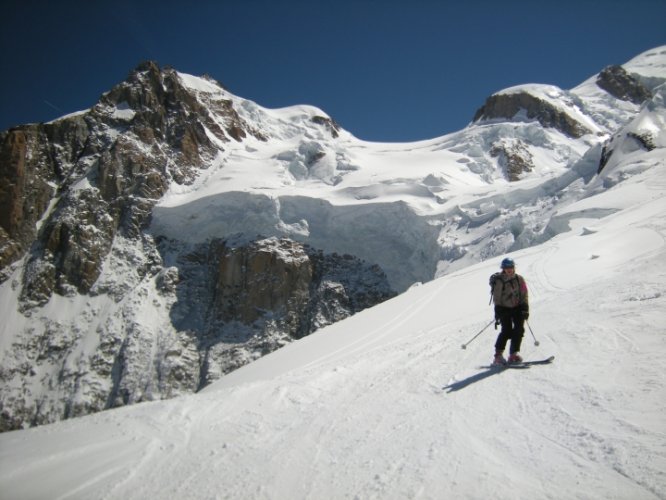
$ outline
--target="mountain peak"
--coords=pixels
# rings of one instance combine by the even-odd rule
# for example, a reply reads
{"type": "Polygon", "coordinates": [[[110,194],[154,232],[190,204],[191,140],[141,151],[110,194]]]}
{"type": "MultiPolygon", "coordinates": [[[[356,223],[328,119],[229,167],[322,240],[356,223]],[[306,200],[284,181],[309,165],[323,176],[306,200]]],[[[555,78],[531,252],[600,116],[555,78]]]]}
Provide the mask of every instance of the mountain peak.
{"type": "Polygon", "coordinates": [[[146,60],[139,63],[134,69],[131,73],[140,73],[147,72],[156,73],[160,73],[161,71],[159,64],[155,61],[151,60],[146,60]]]}

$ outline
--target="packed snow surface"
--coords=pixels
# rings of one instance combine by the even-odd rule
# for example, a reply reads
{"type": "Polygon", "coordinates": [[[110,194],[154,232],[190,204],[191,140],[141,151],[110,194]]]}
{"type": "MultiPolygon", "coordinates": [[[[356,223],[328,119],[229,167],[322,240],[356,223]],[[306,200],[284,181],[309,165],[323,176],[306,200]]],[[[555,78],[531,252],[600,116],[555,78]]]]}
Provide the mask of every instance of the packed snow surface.
{"type": "Polygon", "coordinates": [[[521,354],[528,360],[555,356],[555,363],[524,368],[489,369],[496,332],[490,325],[464,350],[460,348],[493,320],[488,301],[488,276],[498,268],[499,257],[466,268],[409,290],[394,299],[320,331],[240,369],[193,396],[132,406],[32,429],[0,434],[0,499],[144,499],[149,498],[310,499],[567,498],[666,499],[666,205],[666,160],[661,149],[646,154],[641,168],[617,161],[603,177],[620,181],[600,189],[564,212],[570,229],[539,245],[512,254],[531,291],[531,315],[521,354]],[[595,210],[605,217],[584,218],[595,210]]]}

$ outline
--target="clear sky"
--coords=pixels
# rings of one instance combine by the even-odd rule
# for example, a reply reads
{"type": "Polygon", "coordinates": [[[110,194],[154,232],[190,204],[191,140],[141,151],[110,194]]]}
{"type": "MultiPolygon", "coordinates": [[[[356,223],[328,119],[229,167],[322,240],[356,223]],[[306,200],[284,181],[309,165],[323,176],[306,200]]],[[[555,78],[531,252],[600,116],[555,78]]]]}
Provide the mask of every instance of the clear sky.
{"type": "Polygon", "coordinates": [[[394,142],[432,138],[464,128],[488,96],[497,90],[523,83],[549,83],[568,90],[610,64],[621,64],[644,51],[666,43],[666,0],[504,0],[313,0],[127,1],[65,1],[5,0],[0,11],[0,131],[22,123],[47,121],[68,113],[91,107],[103,93],[122,81],[139,62],[150,59],[183,72],[214,77],[235,94],[270,108],[299,104],[313,104],[331,115],[340,125],[361,139],[394,142]]]}

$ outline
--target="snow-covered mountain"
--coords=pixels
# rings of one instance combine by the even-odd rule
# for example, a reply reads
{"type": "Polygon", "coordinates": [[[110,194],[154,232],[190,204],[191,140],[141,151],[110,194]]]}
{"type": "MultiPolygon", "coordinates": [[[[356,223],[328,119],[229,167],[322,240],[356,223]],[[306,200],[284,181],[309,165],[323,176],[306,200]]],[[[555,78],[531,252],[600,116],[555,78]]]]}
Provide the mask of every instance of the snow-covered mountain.
{"type": "MultiPolygon", "coordinates": [[[[544,244],[569,231],[573,222],[582,217],[604,219],[618,210],[616,197],[607,206],[597,201],[634,174],[663,167],[666,47],[659,47],[620,66],[607,68],[572,90],[530,83],[491,95],[465,130],[427,141],[403,144],[380,144],[361,141],[339,127],[326,113],[309,105],[270,110],[228,92],[215,82],[146,62],[90,109],[49,123],[19,127],[1,134],[0,306],[4,320],[0,331],[1,429],[20,428],[136,402],[165,398],[200,390],[224,374],[313,331],[379,303],[417,284],[464,270],[497,256],[544,244]]],[[[455,300],[441,306],[444,312],[461,308],[455,300]]],[[[622,209],[640,201],[630,197],[622,209]]]]}
{"type": "MultiPolygon", "coordinates": [[[[488,304],[488,277],[499,268],[500,256],[461,268],[314,333],[225,376],[194,395],[136,405],[0,435],[0,498],[142,499],[146,498],[311,499],[569,498],[666,499],[666,387],[664,376],[666,365],[666,105],[663,86],[602,145],[595,142],[574,166],[527,176],[515,184],[500,182],[463,185],[467,163],[453,164],[466,203],[459,209],[457,223],[468,227],[469,248],[483,248],[471,235],[483,238],[494,220],[499,229],[506,218],[539,221],[551,237],[538,244],[511,252],[531,291],[531,315],[522,353],[529,360],[555,355],[554,364],[525,368],[489,369],[496,332],[488,325],[493,313],[488,304]],[[594,172],[604,147],[604,169],[596,176],[594,172]],[[538,213],[535,198],[544,200],[538,213]]],[[[437,155],[448,138],[410,147],[360,145],[353,155],[382,158],[437,155]]],[[[405,180],[402,195],[396,194],[398,184],[385,184],[382,197],[408,198],[413,207],[420,198],[405,180]]],[[[460,133],[479,139],[492,131],[489,124],[477,124],[460,133]]],[[[423,203],[421,217],[433,216],[435,204],[423,203]]],[[[315,184],[320,191],[334,193],[334,186],[315,184]]],[[[175,195],[163,202],[176,208],[175,195]]],[[[158,319],[145,315],[146,325],[158,319]]],[[[516,130],[533,124],[519,123],[516,130]]]]}

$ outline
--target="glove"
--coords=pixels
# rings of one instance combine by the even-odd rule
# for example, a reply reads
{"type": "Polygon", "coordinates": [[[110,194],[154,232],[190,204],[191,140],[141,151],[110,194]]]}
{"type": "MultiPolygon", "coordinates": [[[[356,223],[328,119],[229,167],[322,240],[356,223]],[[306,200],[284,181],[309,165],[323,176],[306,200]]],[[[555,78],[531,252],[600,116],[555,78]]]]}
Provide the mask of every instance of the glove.
{"type": "Polygon", "coordinates": [[[526,306],[525,305],[522,309],[522,315],[523,319],[527,321],[529,318],[529,308],[526,306]]]}

